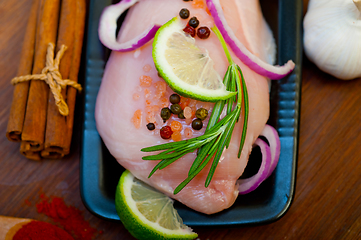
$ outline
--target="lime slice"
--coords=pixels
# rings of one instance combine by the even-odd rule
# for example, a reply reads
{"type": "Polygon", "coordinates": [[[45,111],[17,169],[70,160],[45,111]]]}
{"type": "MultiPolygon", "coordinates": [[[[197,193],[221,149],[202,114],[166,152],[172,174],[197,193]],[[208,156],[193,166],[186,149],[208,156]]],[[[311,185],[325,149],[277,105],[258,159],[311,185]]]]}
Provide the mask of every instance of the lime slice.
{"type": "Polygon", "coordinates": [[[235,95],[237,93],[227,91],[221,78],[214,68],[214,62],[209,56],[207,51],[201,49],[195,45],[195,39],[183,31],[184,26],[179,18],[175,17],[161,27],[156,33],[153,44],[153,59],[158,72],[173,90],[181,95],[193,98],[198,100],[212,102],[223,100],[235,95]]]}
{"type": "Polygon", "coordinates": [[[115,206],[120,219],[127,230],[136,238],[140,240],[165,239],[195,239],[198,235],[192,231],[189,227],[183,224],[182,220],[173,206],[173,200],[167,196],[134,177],[127,169],[121,176],[116,189],[115,206]]]}

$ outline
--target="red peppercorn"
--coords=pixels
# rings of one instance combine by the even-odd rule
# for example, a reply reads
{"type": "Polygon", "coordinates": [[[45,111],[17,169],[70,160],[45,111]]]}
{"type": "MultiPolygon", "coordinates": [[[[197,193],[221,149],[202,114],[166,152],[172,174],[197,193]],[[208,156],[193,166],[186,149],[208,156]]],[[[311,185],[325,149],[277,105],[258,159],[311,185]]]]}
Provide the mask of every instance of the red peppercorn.
{"type": "Polygon", "coordinates": [[[195,37],[196,33],[195,28],[192,27],[188,25],[183,29],[184,32],[189,34],[193,37],[195,37]]]}
{"type": "Polygon", "coordinates": [[[170,136],[174,133],[173,132],[170,126],[165,126],[161,128],[160,131],[160,136],[164,139],[168,139],[172,137],[170,136]]]}
{"type": "Polygon", "coordinates": [[[197,32],[197,36],[202,39],[207,39],[209,37],[210,33],[210,31],[208,27],[202,27],[198,28],[197,32]]]}

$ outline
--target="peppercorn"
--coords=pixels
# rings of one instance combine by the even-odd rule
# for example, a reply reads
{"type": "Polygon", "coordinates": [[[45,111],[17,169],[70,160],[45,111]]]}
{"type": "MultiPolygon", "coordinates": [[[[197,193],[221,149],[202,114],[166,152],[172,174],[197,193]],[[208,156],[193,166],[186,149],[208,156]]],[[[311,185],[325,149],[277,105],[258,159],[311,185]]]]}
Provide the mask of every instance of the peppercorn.
{"type": "Polygon", "coordinates": [[[197,118],[198,119],[193,120],[192,123],[192,127],[194,130],[198,130],[202,129],[203,125],[203,124],[202,120],[201,120],[197,118]]]}
{"type": "Polygon", "coordinates": [[[178,118],[182,119],[186,119],[185,118],[183,110],[182,112],[178,114],[178,118]]]}
{"type": "Polygon", "coordinates": [[[161,114],[160,114],[162,119],[165,121],[169,119],[171,115],[171,110],[167,107],[161,109],[161,114]]]}
{"type": "Polygon", "coordinates": [[[149,123],[145,126],[147,126],[147,129],[151,131],[155,129],[155,124],[153,123],[149,123]]]}
{"type": "Polygon", "coordinates": [[[196,114],[195,112],[196,117],[203,121],[208,115],[208,111],[207,110],[203,108],[199,108],[198,110],[197,108],[196,114]]]}
{"type": "Polygon", "coordinates": [[[208,27],[201,27],[199,28],[198,28],[197,32],[197,36],[202,39],[207,39],[210,35],[210,31],[208,27]]]}
{"type": "Polygon", "coordinates": [[[160,135],[163,139],[167,139],[171,138],[171,136],[173,133],[173,131],[172,131],[170,126],[165,126],[161,128],[160,131],[160,135]]]}
{"type": "Polygon", "coordinates": [[[172,104],[170,108],[170,110],[173,112],[171,113],[178,114],[182,112],[182,109],[180,105],[178,104],[172,104]]]}
{"type": "Polygon", "coordinates": [[[175,94],[172,94],[169,98],[170,102],[173,104],[178,104],[180,101],[180,96],[179,95],[174,93],[175,94]]]}
{"type": "Polygon", "coordinates": [[[182,19],[187,19],[189,16],[189,10],[185,8],[184,8],[180,10],[179,15],[182,19]]]}
{"type": "Polygon", "coordinates": [[[188,25],[194,28],[197,28],[199,24],[199,20],[195,17],[193,17],[189,20],[188,25]]]}
{"type": "Polygon", "coordinates": [[[188,25],[182,30],[186,33],[187,33],[193,37],[195,37],[196,33],[196,32],[195,28],[192,27],[188,25]]]}

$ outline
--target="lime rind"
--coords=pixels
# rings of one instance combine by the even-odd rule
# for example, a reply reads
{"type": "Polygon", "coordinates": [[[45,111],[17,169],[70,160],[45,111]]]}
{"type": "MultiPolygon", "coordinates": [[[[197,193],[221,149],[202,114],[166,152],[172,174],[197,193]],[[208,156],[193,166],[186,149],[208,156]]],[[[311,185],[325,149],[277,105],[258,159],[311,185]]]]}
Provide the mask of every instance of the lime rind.
{"type": "Polygon", "coordinates": [[[142,240],[175,239],[195,239],[198,235],[191,230],[190,228],[183,224],[181,219],[177,212],[173,206],[173,200],[142,182],[134,178],[134,177],[127,169],[122,175],[117,186],[115,198],[115,206],[120,219],[127,230],[137,239],[142,240]],[[167,206],[164,206],[162,210],[162,214],[171,214],[175,221],[171,221],[163,220],[163,222],[153,222],[146,218],[138,209],[137,202],[132,197],[132,185],[137,184],[144,185],[140,187],[147,188],[147,191],[153,191],[155,196],[151,201],[165,201],[167,206]],[[161,225],[164,225],[169,228],[173,228],[173,230],[162,227],[161,225]]]}
{"type": "Polygon", "coordinates": [[[152,55],[156,68],[161,76],[173,90],[183,96],[189,97],[198,100],[211,102],[215,102],[220,100],[224,100],[236,95],[236,92],[229,92],[224,85],[222,79],[213,67],[214,61],[209,57],[208,52],[197,47],[195,43],[195,39],[184,33],[182,23],[176,16],[160,28],[157,32],[154,38],[152,55]]]}

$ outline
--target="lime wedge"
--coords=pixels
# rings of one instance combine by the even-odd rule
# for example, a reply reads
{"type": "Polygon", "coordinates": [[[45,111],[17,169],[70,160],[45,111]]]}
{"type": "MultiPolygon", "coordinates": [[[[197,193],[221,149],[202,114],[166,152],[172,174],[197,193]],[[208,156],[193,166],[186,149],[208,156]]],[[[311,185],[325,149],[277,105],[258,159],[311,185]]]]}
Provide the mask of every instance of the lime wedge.
{"type": "Polygon", "coordinates": [[[136,238],[140,240],[165,239],[195,239],[198,235],[192,231],[189,227],[183,224],[182,220],[173,206],[173,200],[167,196],[134,177],[127,169],[121,176],[116,189],[115,206],[120,219],[127,230],[136,238]]]}
{"type": "Polygon", "coordinates": [[[153,59],[156,67],[159,73],[162,77],[173,90],[181,95],[203,101],[213,102],[226,99],[235,95],[237,93],[227,91],[221,78],[214,68],[214,62],[209,56],[207,51],[199,48],[195,43],[195,39],[183,31],[184,26],[179,18],[175,17],[161,27],[156,33],[153,44],[153,59]]]}

